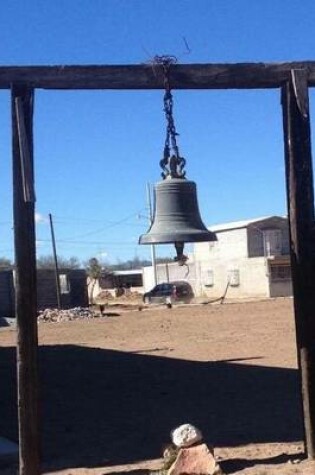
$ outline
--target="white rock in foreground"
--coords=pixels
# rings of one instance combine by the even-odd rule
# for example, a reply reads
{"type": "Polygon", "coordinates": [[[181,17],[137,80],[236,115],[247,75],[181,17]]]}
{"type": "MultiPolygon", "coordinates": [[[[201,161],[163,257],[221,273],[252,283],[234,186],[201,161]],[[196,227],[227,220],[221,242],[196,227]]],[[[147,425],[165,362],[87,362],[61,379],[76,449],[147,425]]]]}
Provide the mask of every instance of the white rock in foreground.
{"type": "Polygon", "coordinates": [[[183,424],[172,431],[171,434],[172,441],[176,447],[188,447],[196,443],[201,441],[203,437],[201,431],[197,428],[190,424],[183,424]]]}

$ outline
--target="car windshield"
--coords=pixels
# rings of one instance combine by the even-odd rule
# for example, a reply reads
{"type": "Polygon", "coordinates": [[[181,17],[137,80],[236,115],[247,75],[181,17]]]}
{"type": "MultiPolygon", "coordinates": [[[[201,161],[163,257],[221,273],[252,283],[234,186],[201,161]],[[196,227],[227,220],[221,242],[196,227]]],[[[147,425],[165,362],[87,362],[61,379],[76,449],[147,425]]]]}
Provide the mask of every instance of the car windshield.
{"type": "Polygon", "coordinates": [[[175,283],[169,282],[171,283],[164,283],[158,284],[150,291],[154,293],[163,292],[177,292],[175,291],[185,292],[189,291],[189,284],[182,283],[178,282],[173,282],[175,283]]]}
{"type": "Polygon", "coordinates": [[[163,284],[159,284],[155,286],[155,287],[151,290],[155,292],[163,290],[163,284]]]}

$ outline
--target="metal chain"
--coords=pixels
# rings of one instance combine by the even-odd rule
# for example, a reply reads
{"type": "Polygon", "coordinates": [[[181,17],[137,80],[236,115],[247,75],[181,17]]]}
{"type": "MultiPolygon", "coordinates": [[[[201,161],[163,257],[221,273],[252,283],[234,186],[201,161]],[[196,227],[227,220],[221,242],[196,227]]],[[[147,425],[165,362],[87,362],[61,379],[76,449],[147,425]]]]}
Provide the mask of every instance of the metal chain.
{"type": "Polygon", "coordinates": [[[171,65],[176,63],[177,61],[176,57],[172,56],[155,56],[153,60],[154,64],[161,64],[163,68],[165,93],[163,101],[164,105],[164,110],[167,124],[166,129],[166,136],[165,140],[163,158],[160,162],[160,165],[163,171],[162,174],[163,179],[168,178],[185,178],[185,173],[183,170],[186,162],[184,158],[180,157],[176,137],[179,135],[176,130],[173,114],[173,97],[171,92],[170,75],[170,71],[171,65]]]}
{"type": "Polygon", "coordinates": [[[174,151],[176,157],[179,157],[179,152],[177,144],[176,139],[177,134],[173,116],[173,97],[171,92],[170,79],[170,64],[173,64],[169,61],[163,63],[164,79],[164,86],[165,90],[164,99],[164,110],[167,122],[166,133],[165,148],[169,149],[171,143],[171,147],[174,151]]]}

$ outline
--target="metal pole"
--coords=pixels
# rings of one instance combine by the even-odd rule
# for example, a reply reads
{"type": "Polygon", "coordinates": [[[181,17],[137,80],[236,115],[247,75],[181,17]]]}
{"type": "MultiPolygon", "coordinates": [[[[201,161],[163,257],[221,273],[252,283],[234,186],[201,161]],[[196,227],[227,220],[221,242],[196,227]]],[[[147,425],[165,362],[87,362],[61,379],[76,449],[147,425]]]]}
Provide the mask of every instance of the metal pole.
{"type": "MultiPolygon", "coordinates": [[[[153,244],[150,246],[151,250],[151,260],[153,268],[153,281],[154,287],[157,283],[157,275],[156,258],[156,254],[155,245],[153,244]]],[[[152,225],[153,221],[152,198],[151,200],[151,187],[149,183],[147,183],[147,200],[149,212],[149,217],[150,225],[152,225]]]]}
{"type": "Polygon", "coordinates": [[[52,216],[49,212],[49,217],[51,233],[52,244],[54,261],[55,271],[56,290],[57,300],[57,304],[59,311],[61,308],[61,293],[60,286],[59,273],[57,256],[55,238],[52,216]]]}
{"type": "Polygon", "coordinates": [[[165,265],[166,275],[166,280],[168,284],[170,280],[169,275],[169,267],[167,262],[165,265]]]}

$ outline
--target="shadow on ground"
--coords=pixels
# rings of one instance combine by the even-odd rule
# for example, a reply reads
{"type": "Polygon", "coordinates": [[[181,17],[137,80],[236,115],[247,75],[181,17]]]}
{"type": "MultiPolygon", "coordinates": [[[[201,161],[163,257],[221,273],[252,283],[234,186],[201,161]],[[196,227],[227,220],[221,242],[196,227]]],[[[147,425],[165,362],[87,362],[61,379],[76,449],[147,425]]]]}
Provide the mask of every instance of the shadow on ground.
{"type": "MultiPolygon", "coordinates": [[[[190,422],[201,428],[207,442],[215,447],[267,442],[287,442],[302,439],[302,433],[298,385],[298,374],[296,370],[249,365],[244,362],[195,362],[148,355],[66,345],[40,347],[41,401],[43,439],[43,459],[54,469],[82,466],[88,467],[129,463],[144,459],[160,458],[163,444],[168,443],[170,430],[181,423],[190,422]]],[[[12,439],[17,440],[16,386],[15,379],[15,348],[0,348],[0,375],[1,381],[0,404],[0,434],[12,439]]]]}

